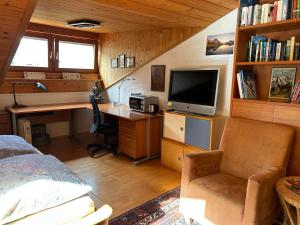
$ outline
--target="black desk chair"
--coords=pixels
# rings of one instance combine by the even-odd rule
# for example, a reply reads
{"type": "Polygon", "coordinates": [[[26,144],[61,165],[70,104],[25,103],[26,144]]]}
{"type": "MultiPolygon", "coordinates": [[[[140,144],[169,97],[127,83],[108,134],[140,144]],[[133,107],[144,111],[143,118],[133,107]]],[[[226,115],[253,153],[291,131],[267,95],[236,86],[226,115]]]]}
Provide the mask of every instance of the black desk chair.
{"type": "Polygon", "coordinates": [[[104,135],[104,144],[90,144],[87,146],[87,150],[89,150],[90,154],[91,157],[95,158],[103,156],[110,153],[116,154],[117,152],[115,147],[111,144],[109,144],[109,139],[112,137],[117,135],[117,129],[115,125],[104,123],[102,121],[101,114],[97,103],[94,97],[95,96],[89,95],[89,100],[92,105],[93,109],[93,123],[89,133],[97,135],[100,134],[104,135]],[[96,155],[94,154],[97,152],[104,149],[111,150],[102,154],[96,155]]]}

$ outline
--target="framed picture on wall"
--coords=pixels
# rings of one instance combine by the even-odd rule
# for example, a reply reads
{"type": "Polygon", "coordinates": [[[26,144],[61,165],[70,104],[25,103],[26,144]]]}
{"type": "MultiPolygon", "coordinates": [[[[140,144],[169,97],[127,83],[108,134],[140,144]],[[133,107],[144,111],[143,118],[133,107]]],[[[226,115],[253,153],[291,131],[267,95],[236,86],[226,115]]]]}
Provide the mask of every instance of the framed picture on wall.
{"type": "Polygon", "coordinates": [[[296,72],[296,68],[273,68],[272,71],[271,79],[270,84],[269,98],[272,100],[287,101],[289,101],[294,83],[295,79],[296,72]]]}
{"type": "Polygon", "coordinates": [[[151,68],[151,91],[165,92],[165,70],[166,66],[164,65],[152,65],[151,68]]]}
{"type": "Polygon", "coordinates": [[[206,55],[220,55],[233,54],[234,50],[234,45],[235,33],[223,33],[225,34],[212,35],[207,37],[206,55]]]}
{"type": "Polygon", "coordinates": [[[119,67],[121,68],[125,68],[125,54],[120,54],[119,57],[119,67]]]}
{"type": "Polygon", "coordinates": [[[135,67],[135,57],[126,57],[126,68],[131,68],[135,67]]]}
{"type": "Polygon", "coordinates": [[[114,68],[118,68],[118,58],[115,58],[111,59],[111,67],[114,68]]]}

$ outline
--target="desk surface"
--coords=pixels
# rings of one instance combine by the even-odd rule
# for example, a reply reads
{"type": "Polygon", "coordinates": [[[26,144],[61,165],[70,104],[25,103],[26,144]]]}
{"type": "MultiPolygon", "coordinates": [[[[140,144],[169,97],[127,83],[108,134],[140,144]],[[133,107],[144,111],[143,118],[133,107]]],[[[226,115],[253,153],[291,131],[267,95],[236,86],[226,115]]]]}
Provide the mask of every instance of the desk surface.
{"type": "MultiPolygon", "coordinates": [[[[42,105],[28,106],[24,108],[16,108],[8,107],[7,110],[8,111],[15,114],[36,113],[41,112],[57,111],[64,110],[87,109],[92,109],[92,105],[89,103],[84,102],[86,103],[72,103],[54,104],[42,105]]],[[[108,104],[99,104],[99,110],[104,113],[114,116],[130,120],[142,120],[154,117],[157,117],[154,115],[149,114],[145,113],[142,113],[131,111],[129,107],[126,105],[120,105],[114,106],[110,103],[106,103],[108,104]]]]}

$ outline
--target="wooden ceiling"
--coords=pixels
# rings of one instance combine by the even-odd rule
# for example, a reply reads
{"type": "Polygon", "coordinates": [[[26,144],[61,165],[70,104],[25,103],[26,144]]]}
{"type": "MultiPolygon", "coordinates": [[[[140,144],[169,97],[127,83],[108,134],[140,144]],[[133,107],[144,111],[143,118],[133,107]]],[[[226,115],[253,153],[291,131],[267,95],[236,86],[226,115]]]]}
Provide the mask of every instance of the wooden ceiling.
{"type": "Polygon", "coordinates": [[[65,27],[67,21],[82,19],[89,19],[100,20],[103,24],[103,26],[91,29],[85,29],[88,31],[103,33],[145,30],[159,28],[169,28],[192,27],[203,28],[220,18],[238,6],[238,0],[39,0],[32,17],[31,22],[61,27],[65,27]]]}

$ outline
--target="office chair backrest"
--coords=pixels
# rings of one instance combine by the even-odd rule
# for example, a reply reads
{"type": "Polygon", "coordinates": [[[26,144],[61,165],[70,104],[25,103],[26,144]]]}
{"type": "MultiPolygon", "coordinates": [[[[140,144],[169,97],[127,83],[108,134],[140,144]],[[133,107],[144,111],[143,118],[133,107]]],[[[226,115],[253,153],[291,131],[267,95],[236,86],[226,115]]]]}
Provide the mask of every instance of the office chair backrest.
{"type": "Polygon", "coordinates": [[[101,124],[101,114],[97,103],[94,96],[93,95],[89,95],[89,100],[92,105],[93,109],[93,122],[92,126],[90,130],[90,133],[96,133],[99,128],[101,124]]]}

